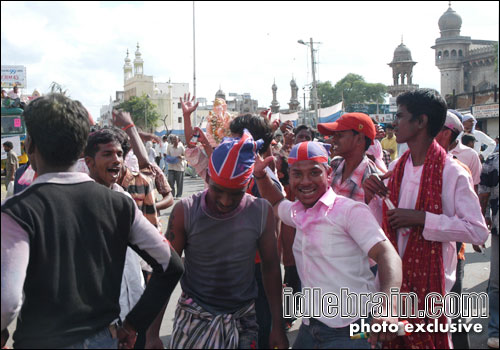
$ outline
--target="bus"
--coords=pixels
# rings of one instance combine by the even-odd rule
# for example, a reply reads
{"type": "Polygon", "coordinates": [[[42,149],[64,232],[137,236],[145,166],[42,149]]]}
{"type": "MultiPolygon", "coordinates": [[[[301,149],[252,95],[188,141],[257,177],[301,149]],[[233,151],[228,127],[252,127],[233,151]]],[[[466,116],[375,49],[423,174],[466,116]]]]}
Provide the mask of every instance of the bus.
{"type": "MultiPolygon", "coordinates": [[[[1,109],[1,138],[2,144],[7,141],[11,141],[14,147],[14,151],[18,156],[20,165],[28,162],[28,158],[24,149],[24,141],[26,137],[26,128],[23,113],[23,109],[19,108],[9,108],[2,106],[1,109]]],[[[5,168],[6,153],[2,146],[1,161],[2,159],[1,165],[2,173],[5,168]]]]}

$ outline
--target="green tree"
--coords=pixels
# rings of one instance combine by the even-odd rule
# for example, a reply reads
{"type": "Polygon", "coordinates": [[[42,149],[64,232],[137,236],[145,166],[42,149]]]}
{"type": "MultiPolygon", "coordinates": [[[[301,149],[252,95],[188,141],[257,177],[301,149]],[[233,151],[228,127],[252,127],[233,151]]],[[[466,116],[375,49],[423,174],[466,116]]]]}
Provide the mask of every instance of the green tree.
{"type": "Polygon", "coordinates": [[[140,97],[134,96],[119,105],[118,108],[126,111],[130,113],[135,124],[140,127],[146,131],[152,130],[156,127],[159,120],[160,120],[160,115],[156,110],[156,106],[145,93],[140,97]]]}
{"type": "Polygon", "coordinates": [[[383,103],[388,90],[384,84],[372,83],[367,83],[362,76],[351,73],[349,73],[333,86],[330,81],[322,82],[318,83],[318,97],[321,102],[321,107],[326,107],[331,106],[343,100],[345,108],[357,103],[365,103],[370,102],[377,103],[383,103]]]}

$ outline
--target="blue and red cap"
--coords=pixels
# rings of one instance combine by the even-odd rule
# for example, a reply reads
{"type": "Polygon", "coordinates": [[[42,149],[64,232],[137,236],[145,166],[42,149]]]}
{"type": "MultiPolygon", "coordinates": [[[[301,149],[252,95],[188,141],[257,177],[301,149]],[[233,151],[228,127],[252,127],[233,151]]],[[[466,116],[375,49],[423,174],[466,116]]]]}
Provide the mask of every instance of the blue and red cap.
{"type": "Polygon", "coordinates": [[[240,188],[245,186],[249,181],[252,175],[255,161],[256,153],[264,144],[263,140],[254,141],[252,136],[247,129],[245,129],[241,138],[233,138],[225,137],[217,148],[213,152],[209,161],[208,173],[211,179],[220,186],[228,188],[240,188]]]}
{"type": "Polygon", "coordinates": [[[306,160],[312,160],[319,163],[328,164],[328,155],[331,145],[313,141],[306,141],[295,145],[290,152],[288,159],[288,164],[291,165],[299,161],[306,160]]]}

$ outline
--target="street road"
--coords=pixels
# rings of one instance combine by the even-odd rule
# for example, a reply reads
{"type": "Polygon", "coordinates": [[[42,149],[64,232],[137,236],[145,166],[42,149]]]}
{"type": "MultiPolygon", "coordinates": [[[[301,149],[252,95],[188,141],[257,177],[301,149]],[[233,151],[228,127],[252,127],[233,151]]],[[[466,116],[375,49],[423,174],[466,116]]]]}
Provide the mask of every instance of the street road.
{"type": "MultiPolygon", "coordinates": [[[[490,256],[491,250],[489,238],[486,245],[487,247],[484,254],[474,252],[471,245],[467,245],[466,252],[465,278],[463,284],[464,288],[464,292],[482,292],[486,291],[489,277],[490,256]]],[[[163,320],[160,333],[161,338],[164,344],[167,345],[173,326],[173,319],[175,312],[176,303],[181,293],[180,285],[178,285],[173,293],[163,320]]],[[[483,327],[483,333],[478,333],[470,332],[470,346],[474,349],[488,349],[487,344],[487,319],[476,319],[472,320],[468,319],[466,322],[481,323],[483,327]]],[[[204,189],[203,181],[199,178],[193,179],[187,176],[184,179],[184,197],[200,191],[204,189]]],[[[301,323],[299,319],[288,333],[289,340],[291,346],[297,334],[301,323]]],[[[167,226],[168,220],[172,207],[161,212],[161,219],[164,232],[167,226]]],[[[11,337],[6,345],[12,348],[12,335],[15,329],[15,321],[9,327],[11,337]]],[[[1,199],[5,199],[6,191],[2,177],[1,199]]]]}

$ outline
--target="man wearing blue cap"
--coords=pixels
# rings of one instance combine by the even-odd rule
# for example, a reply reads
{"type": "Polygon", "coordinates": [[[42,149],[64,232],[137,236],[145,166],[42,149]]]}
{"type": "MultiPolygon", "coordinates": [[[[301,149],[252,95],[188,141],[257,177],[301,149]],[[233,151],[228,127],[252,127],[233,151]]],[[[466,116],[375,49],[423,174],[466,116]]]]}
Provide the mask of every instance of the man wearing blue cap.
{"type": "MultiPolygon", "coordinates": [[[[288,160],[290,167],[290,188],[298,200],[293,203],[285,199],[281,193],[274,188],[264,169],[273,160],[271,156],[263,160],[257,160],[254,173],[260,191],[273,205],[280,219],[286,224],[296,228],[296,235],[293,247],[293,251],[303,288],[321,288],[322,293],[332,293],[338,296],[341,310],[347,301],[340,293],[340,288],[349,288],[350,292],[368,294],[380,291],[389,294],[391,288],[399,288],[401,283],[401,260],[381,229],[367,205],[336,194],[330,186],[332,170],[328,164],[328,153],[323,144],[316,142],[303,142],[292,147],[288,160]],[[370,270],[369,257],[379,264],[379,289],[375,277],[370,270]]],[[[293,348],[370,348],[366,339],[350,340],[349,329],[352,325],[361,325],[362,317],[321,316],[316,318],[304,318],[293,348]]],[[[321,300],[305,293],[305,314],[313,312],[310,308],[322,310],[321,300]]],[[[372,320],[377,323],[397,324],[397,318],[387,317],[372,320]]],[[[373,336],[372,341],[392,339],[392,334],[381,333],[373,336]]],[[[367,313],[366,305],[360,305],[361,309],[357,310],[358,315],[367,313]]],[[[384,304],[384,308],[389,309],[389,305],[384,304]]]]}
{"type": "Polygon", "coordinates": [[[174,323],[174,327],[169,348],[257,348],[258,328],[254,300],[257,296],[257,287],[254,275],[255,264],[254,260],[257,248],[261,256],[263,279],[272,315],[272,329],[269,340],[270,348],[288,348],[288,342],[282,326],[281,287],[281,277],[275,233],[275,223],[272,209],[267,201],[246,193],[253,171],[256,153],[263,141],[255,141],[246,129],[241,138],[227,138],[212,152],[208,168],[208,189],[180,201],[174,208],[169,220],[167,235],[176,251],[185,254],[185,272],[181,282],[183,293],[178,303],[174,323]]]}

